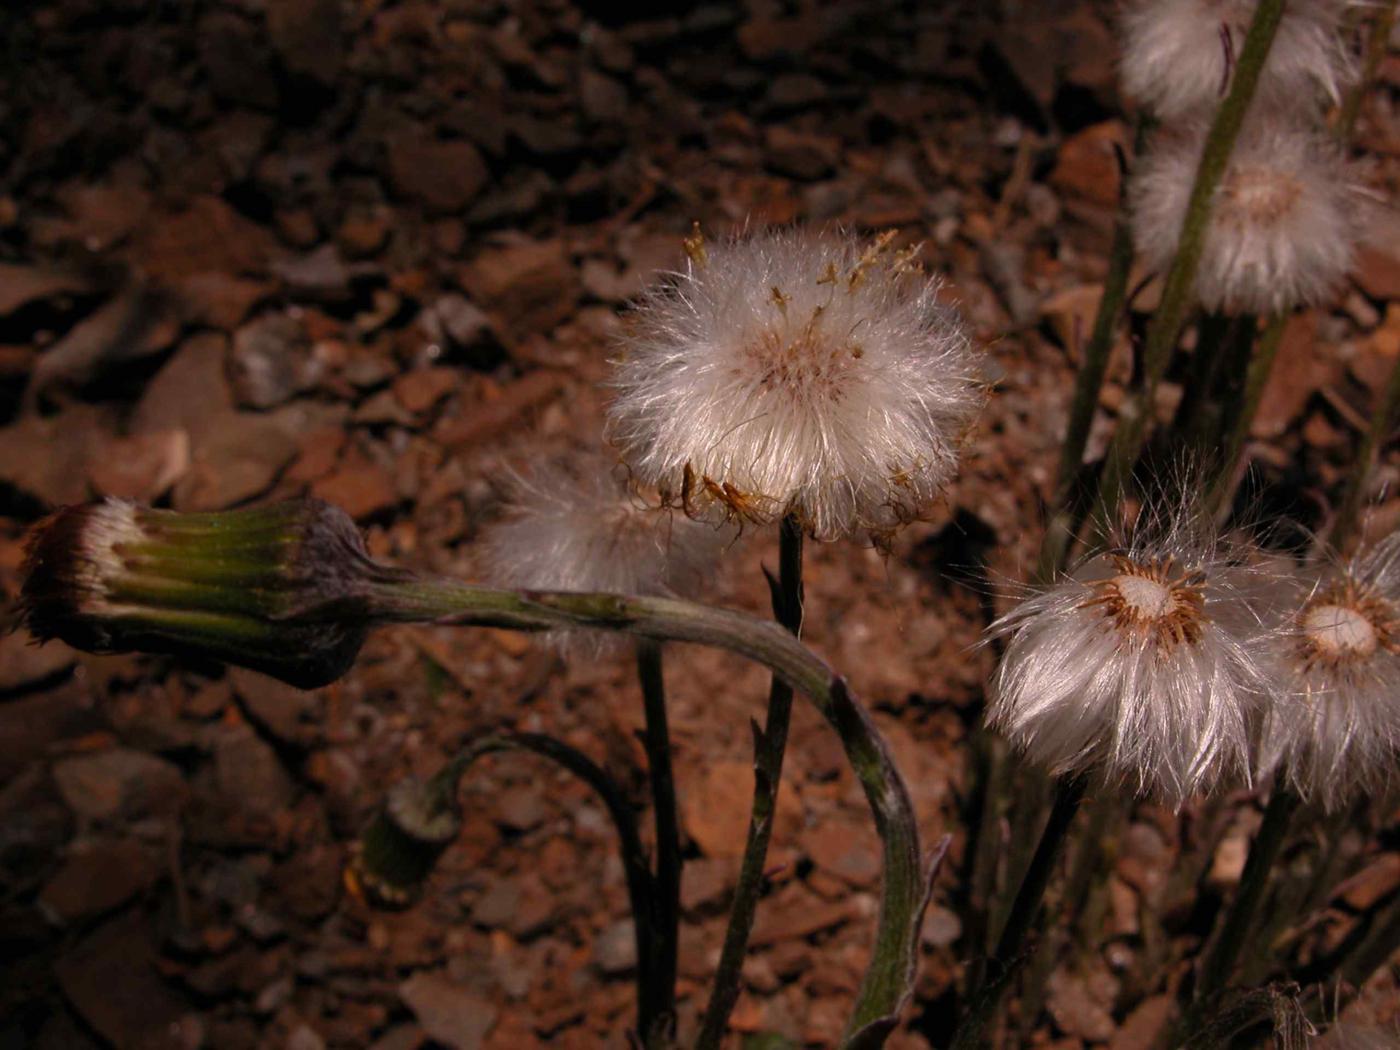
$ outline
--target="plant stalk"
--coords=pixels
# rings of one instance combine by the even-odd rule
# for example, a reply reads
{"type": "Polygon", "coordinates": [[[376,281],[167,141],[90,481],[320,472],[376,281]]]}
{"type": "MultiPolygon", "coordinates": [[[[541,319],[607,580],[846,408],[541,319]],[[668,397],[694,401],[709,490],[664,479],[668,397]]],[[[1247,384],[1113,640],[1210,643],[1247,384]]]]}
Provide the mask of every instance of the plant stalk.
{"type": "Polygon", "coordinates": [[[1282,848],[1291,819],[1299,804],[1297,796],[1283,786],[1276,786],[1266,807],[1262,823],[1251,846],[1239,887],[1203,963],[1192,993],[1191,1002],[1176,1029],[1178,1036],[1196,1032],[1208,1018],[1226,987],[1264,895],[1274,863],[1282,848]]]}
{"type": "Polygon", "coordinates": [[[1390,35],[1395,23],[1397,5],[1395,0],[1391,0],[1376,11],[1368,36],[1362,76],[1344,101],[1336,127],[1337,139],[1344,144],[1350,144],[1366,93],[1374,82],[1380,65],[1387,51],[1390,35]]]}
{"type": "Polygon", "coordinates": [[[1034,856],[1019,889],[999,938],[996,950],[988,965],[985,985],[958,1026],[950,1050],[968,1050],[985,1045],[985,1031],[993,1019],[1001,999],[1026,957],[1024,943],[1038,916],[1047,886],[1085,792],[1086,782],[1081,776],[1057,780],[1053,804],[1034,856]]]}
{"type": "Polygon", "coordinates": [[[1284,0],[1259,0],[1237,62],[1230,89],[1218,109],[1206,137],[1173,262],[1166,276],[1161,302],[1148,327],[1143,351],[1141,384],[1125,401],[1106,457],[1098,491],[1097,510],[1100,533],[1106,533],[1143,446],[1151,420],[1156,392],[1195,301],[1194,285],[1212,209],[1214,195],[1226,171],[1231,152],[1251,102],[1285,7],[1284,0]]]}
{"type": "Polygon", "coordinates": [[[673,1037],[675,1017],[675,984],[677,976],[682,862],[679,827],[665,695],[662,649],[659,643],[642,639],[636,646],[638,674],[643,696],[646,727],[645,740],[652,797],[656,846],[656,864],[653,902],[656,913],[651,931],[654,941],[649,980],[654,984],[655,1010],[653,1021],[660,1030],[641,1029],[644,1046],[668,1046],[673,1037]]]}
{"type": "MultiPolygon", "coordinates": [[[[718,1050],[739,995],[742,968],[762,889],[767,853],[771,838],[794,694],[790,685],[775,676],[771,685],[765,726],[760,732],[755,725],[755,789],[749,829],[714,986],[696,1042],[697,1050],[718,1050]]],[[[780,524],[779,575],[773,591],[775,619],[795,636],[800,636],[803,613],[802,556],[803,532],[794,517],[786,516],[780,524]]]]}
{"type": "Polygon", "coordinates": [[[1248,366],[1242,369],[1245,377],[1241,389],[1232,392],[1225,405],[1226,431],[1220,436],[1223,456],[1210,496],[1209,510],[1216,515],[1223,513],[1234,490],[1242,454],[1275,362],[1287,325],[1288,313],[1279,313],[1271,317],[1251,355],[1248,354],[1248,341],[1254,333],[1254,322],[1250,318],[1247,328],[1238,333],[1239,342],[1233,349],[1244,356],[1248,366]]]}
{"type": "Polygon", "coordinates": [[[1359,520],[1361,507],[1367,497],[1367,485],[1377,451],[1392,432],[1400,406],[1400,357],[1391,370],[1383,395],[1372,416],[1369,426],[1357,448],[1342,500],[1329,539],[1332,547],[1340,553],[1344,553],[1359,520]]]}

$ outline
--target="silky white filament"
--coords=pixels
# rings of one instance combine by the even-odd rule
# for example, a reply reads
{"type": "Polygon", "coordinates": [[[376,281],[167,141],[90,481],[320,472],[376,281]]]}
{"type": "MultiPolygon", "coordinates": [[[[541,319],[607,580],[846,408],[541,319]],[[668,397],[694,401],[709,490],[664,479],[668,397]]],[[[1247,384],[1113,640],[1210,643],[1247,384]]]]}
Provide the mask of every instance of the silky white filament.
{"type": "MultiPolygon", "coordinates": [[[[1225,94],[1258,0],[1130,0],[1122,13],[1122,83],[1127,94],[1148,107],[1164,122],[1207,115],[1225,94]]],[[[1350,4],[1344,0],[1290,0],[1279,24],[1257,86],[1255,100],[1259,106],[1286,105],[1297,111],[1302,104],[1316,111],[1320,102],[1336,103],[1356,75],[1356,62],[1340,35],[1341,15],[1350,4]]]]}
{"type": "MultiPolygon", "coordinates": [[[[1339,150],[1321,135],[1271,117],[1251,122],[1239,138],[1214,198],[1195,281],[1195,294],[1205,309],[1232,314],[1268,314],[1320,303],[1336,290],[1351,268],[1364,223],[1364,199],[1339,150]]],[[[1144,261],[1154,270],[1165,271],[1175,254],[1204,143],[1203,127],[1160,134],[1133,174],[1129,196],[1135,243],[1144,261]]]]}
{"type": "Polygon", "coordinates": [[[947,485],[956,470],[960,443],[985,397],[977,363],[963,324],[937,298],[938,283],[920,273],[908,254],[889,250],[890,233],[866,245],[850,237],[791,230],[693,249],[690,264],[647,293],[637,304],[615,365],[608,433],[636,474],[693,515],[764,524],[794,513],[809,532],[821,540],[864,531],[877,537],[910,520],[947,485]]]}
{"type": "Polygon", "coordinates": [[[1266,712],[1258,758],[1259,773],[1282,775],[1298,794],[1330,811],[1342,810],[1359,796],[1381,792],[1390,784],[1400,753],[1400,537],[1399,533],[1361,553],[1349,563],[1297,578],[1291,589],[1292,601],[1274,638],[1272,665],[1279,673],[1275,695],[1266,712]]]}
{"type": "Polygon", "coordinates": [[[1201,528],[1183,518],[1164,527],[1144,525],[1120,551],[1091,556],[1060,582],[1026,599],[993,625],[991,633],[1008,641],[991,686],[989,723],[1034,761],[1058,775],[1101,771],[1110,781],[1127,783],[1137,792],[1174,806],[1234,775],[1248,778],[1250,729],[1264,682],[1259,663],[1264,628],[1256,608],[1258,587],[1253,571],[1201,528]]]}
{"type": "MultiPolygon", "coordinates": [[[[486,581],[503,588],[692,597],[713,574],[724,549],[734,540],[733,529],[694,521],[649,503],[628,485],[625,468],[600,456],[583,456],[571,463],[544,463],[525,476],[516,476],[504,517],[486,530],[481,543],[481,563],[486,581]]],[[[589,647],[596,649],[610,636],[599,632],[573,633],[569,642],[585,636],[589,647]]]]}

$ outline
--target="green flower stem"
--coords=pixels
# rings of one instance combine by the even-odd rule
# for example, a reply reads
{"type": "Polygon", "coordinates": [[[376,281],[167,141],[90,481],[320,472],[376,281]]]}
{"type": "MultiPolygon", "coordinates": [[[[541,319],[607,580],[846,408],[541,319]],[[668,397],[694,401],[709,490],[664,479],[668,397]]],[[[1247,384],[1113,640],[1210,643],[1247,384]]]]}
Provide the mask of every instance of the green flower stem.
{"type": "MultiPolygon", "coordinates": [[[[1039,582],[1049,582],[1063,566],[1072,546],[1075,520],[1073,498],[1094,416],[1097,410],[1114,340],[1126,301],[1133,256],[1132,234],[1126,211],[1121,205],[1108,258],[1108,267],[1091,334],[1084,351],[1084,359],[1077,373],[1065,438],[1061,450],[1047,528],[1043,539],[1035,575],[1039,582]]],[[[1141,123],[1137,137],[1140,145],[1143,132],[1141,123]]]]}
{"type": "MultiPolygon", "coordinates": [[[[1242,386],[1232,392],[1225,405],[1224,419],[1227,428],[1221,436],[1222,458],[1209,499],[1209,508],[1217,514],[1223,511],[1233,490],[1242,454],[1280,347],[1288,318],[1287,313],[1278,313],[1270,319],[1251,355],[1244,355],[1248,365],[1240,368],[1245,377],[1242,386]]],[[[1255,326],[1251,320],[1248,329],[1238,334],[1246,352],[1255,326]]]]}
{"type": "Polygon", "coordinates": [[[984,976],[986,959],[992,950],[991,936],[993,899],[996,891],[999,862],[1004,852],[1002,827],[1010,785],[1011,759],[1008,746],[1003,738],[984,727],[979,736],[982,794],[969,882],[969,910],[965,941],[973,955],[968,965],[967,985],[970,991],[980,989],[984,976]]]}
{"type": "Polygon", "coordinates": [[[1086,782],[1082,777],[1057,780],[1053,804],[1034,856],[1019,889],[999,938],[996,950],[988,965],[986,983],[959,1024],[951,1044],[951,1050],[970,1050],[987,1045],[987,1028],[994,1019],[999,1003],[1021,965],[1026,961],[1025,940],[1035,923],[1051,876],[1085,792],[1086,782]]]}
{"type": "MultiPolygon", "coordinates": [[[[755,754],[755,791],[750,823],[725,938],[711,996],[705,1012],[696,1046],[698,1050],[716,1050],[721,1044],[740,991],[741,973],[762,887],[790,721],[793,693],[791,686],[775,677],[771,686],[766,723],[761,732],[754,726],[755,754]]],[[[778,580],[773,592],[775,618],[795,636],[800,636],[803,613],[802,555],[803,533],[793,517],[785,517],[780,526],[780,555],[778,580]]]]}
{"type": "Polygon", "coordinates": [[[652,797],[656,843],[656,866],[653,903],[656,911],[654,927],[651,932],[655,940],[651,956],[651,978],[654,983],[655,1019],[661,1030],[643,1028],[640,1033],[645,1046],[666,1046],[673,1036],[675,1009],[675,983],[677,974],[682,856],[665,695],[662,650],[659,643],[642,639],[636,646],[638,674],[643,696],[646,726],[645,740],[652,797]]]}
{"type": "Polygon", "coordinates": [[[1176,1028],[1177,1035],[1182,1036],[1198,1031],[1217,1005],[1220,994],[1225,990],[1262,900],[1274,864],[1284,843],[1291,819],[1299,804],[1298,797],[1282,786],[1275,788],[1265,811],[1262,823],[1251,846],[1238,890],[1206,955],[1193,990],[1190,1004],[1176,1028]]]}
{"type": "Polygon", "coordinates": [[[1092,799],[1068,869],[1061,900],[1060,914],[1055,923],[1033,947],[1021,993],[1021,1031],[1028,1037],[1033,1030],[1044,1002],[1045,985],[1059,958],[1062,945],[1076,927],[1085,928],[1083,921],[1090,897],[1098,878],[1106,879],[1112,867],[1103,863],[1103,858],[1109,851],[1106,842],[1126,815],[1125,798],[1114,792],[1102,791],[1092,799]]]}
{"type": "Polygon", "coordinates": [[[896,1020],[911,993],[922,918],[929,888],[912,803],[880,732],[837,674],[782,626],[747,614],[674,599],[556,592],[516,592],[481,588],[451,580],[412,577],[371,582],[366,595],[374,622],[433,622],[535,631],[588,628],[622,631],[657,641],[684,641],[719,647],[763,664],[808,699],[835,730],[870,804],[882,845],[884,874],[878,929],[871,962],[859,991],[843,1047],[876,1046],[896,1020]]]}
{"type": "Polygon", "coordinates": [[[1377,450],[1389,436],[1396,423],[1397,412],[1400,408],[1400,358],[1392,369],[1383,395],[1373,414],[1370,424],[1357,449],[1338,512],[1329,539],[1330,544],[1339,552],[1344,551],[1359,520],[1361,506],[1366,499],[1368,483],[1377,450]]]}
{"type": "Polygon", "coordinates": [[[1232,345],[1241,320],[1217,313],[1209,313],[1200,319],[1197,326],[1196,342],[1191,354],[1188,374],[1172,427],[1173,439],[1194,449],[1205,449],[1211,446],[1222,413],[1216,399],[1220,373],[1224,357],[1223,348],[1232,345]]]}
{"type": "Polygon", "coordinates": [[[1141,383],[1125,401],[1101,474],[1097,504],[1100,531],[1106,532],[1146,439],[1158,384],[1164,375],[1195,299],[1194,286],[1216,190],[1228,166],[1230,154],[1247,112],[1284,9],[1284,0],[1260,0],[1240,53],[1229,92],[1223,100],[1208,131],[1172,265],[1166,275],[1161,302],[1148,327],[1143,351],[1141,383]]]}
{"type": "Polygon", "coordinates": [[[1337,136],[1340,142],[1348,145],[1353,138],[1355,127],[1365,96],[1375,80],[1378,69],[1387,52],[1390,35],[1395,23],[1397,3],[1391,0],[1376,11],[1369,31],[1362,76],[1344,102],[1336,127],[1337,136]]]}

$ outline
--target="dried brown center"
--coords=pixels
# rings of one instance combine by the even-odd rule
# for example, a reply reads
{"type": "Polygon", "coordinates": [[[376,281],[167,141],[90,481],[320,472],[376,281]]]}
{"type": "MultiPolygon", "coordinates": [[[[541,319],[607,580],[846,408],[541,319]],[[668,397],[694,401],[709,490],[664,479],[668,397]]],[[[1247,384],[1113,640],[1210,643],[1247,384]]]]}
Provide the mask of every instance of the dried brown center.
{"type": "Polygon", "coordinates": [[[1287,172],[1260,166],[1248,166],[1231,173],[1224,182],[1222,192],[1228,206],[1220,209],[1221,216],[1227,221],[1233,219],[1238,223],[1263,224],[1277,222],[1295,207],[1303,192],[1302,183],[1287,172]]]}
{"type": "Polygon", "coordinates": [[[796,400],[814,399],[836,402],[843,398],[845,381],[854,363],[863,356],[863,348],[855,339],[837,337],[823,322],[823,309],[817,306],[806,320],[787,317],[787,299],[775,288],[774,303],[780,314],[772,328],[767,328],[743,348],[744,363],[735,369],[736,376],[758,376],[758,384],[763,390],[783,393],[796,400]]]}
{"type": "Polygon", "coordinates": [[[1122,557],[1113,557],[1117,574],[1097,584],[1093,595],[1082,606],[1098,608],[1121,630],[1148,633],[1162,646],[1199,641],[1205,618],[1201,576],[1194,573],[1174,575],[1171,559],[1140,562],[1122,557]]]}

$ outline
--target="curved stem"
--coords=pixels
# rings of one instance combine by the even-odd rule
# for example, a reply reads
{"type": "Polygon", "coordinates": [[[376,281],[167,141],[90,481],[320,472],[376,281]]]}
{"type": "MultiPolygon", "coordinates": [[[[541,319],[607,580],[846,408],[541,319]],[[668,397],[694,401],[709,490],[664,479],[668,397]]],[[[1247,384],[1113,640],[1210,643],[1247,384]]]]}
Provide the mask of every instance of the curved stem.
{"type": "Polygon", "coordinates": [[[654,986],[656,1012],[654,1018],[661,1031],[642,1029],[640,1033],[644,1046],[666,1045],[674,1028],[682,863],[679,827],[666,705],[661,644],[643,639],[636,646],[638,674],[643,696],[646,727],[645,740],[652,797],[656,843],[656,865],[653,902],[656,912],[652,934],[655,940],[651,960],[651,976],[654,986]]]}
{"type": "Polygon", "coordinates": [[[988,964],[986,985],[958,1026],[950,1050],[969,1050],[986,1045],[985,1030],[993,1018],[1002,997],[1025,958],[1024,943],[1036,920],[1051,876],[1085,792],[1086,782],[1082,777],[1058,780],[1050,814],[1029,867],[1022,881],[999,938],[995,952],[988,964]]]}
{"type": "Polygon", "coordinates": [[[1106,457],[1100,481],[1097,508],[1100,530],[1105,531],[1122,497],[1124,488],[1141,452],[1150,424],[1157,386],[1164,375],[1195,299],[1194,285],[1212,209],[1214,195],[1227,168],[1231,151],[1247,112],[1284,9],[1284,0],[1260,0],[1239,56],[1231,86],[1208,131],[1180,233],[1177,251],[1165,280],[1161,302],[1148,327],[1143,354],[1143,376],[1137,389],[1126,399],[1106,457]]]}
{"type": "Polygon", "coordinates": [[[621,789],[607,772],[578,750],[548,735],[500,730],[474,740],[423,785],[402,781],[403,786],[414,790],[410,806],[388,807],[362,838],[362,855],[392,862],[422,843],[435,848],[433,859],[455,838],[458,784],[467,771],[483,755],[519,749],[550,760],[582,780],[603,801],[617,833],[633,918],[637,960],[638,1007],[637,1026],[644,1039],[664,1017],[654,965],[655,888],[632,808],[621,789]],[[437,833],[425,844],[422,829],[440,827],[448,815],[452,816],[450,838],[437,833]],[[405,820],[405,809],[413,814],[412,820],[405,820]]]}
{"type": "MultiPolygon", "coordinates": [[[[720,1045],[740,991],[741,972],[764,880],[764,869],[771,836],[790,721],[793,693],[791,686],[775,677],[771,685],[765,726],[761,731],[754,725],[755,785],[750,823],[715,982],[696,1043],[697,1050],[716,1050],[720,1045]]],[[[772,593],[776,619],[795,636],[800,635],[803,611],[802,562],[803,533],[792,517],[783,518],[780,528],[779,577],[772,593]]]]}
{"type": "Polygon", "coordinates": [[[836,731],[869,803],[881,841],[884,872],[880,913],[872,960],[861,985],[843,1047],[878,1045],[909,998],[918,954],[920,927],[929,892],[912,803],[884,740],[865,709],[850,694],[843,679],[783,627],[747,614],[666,598],[559,592],[515,592],[476,587],[445,578],[423,578],[405,574],[385,574],[383,578],[367,580],[356,608],[368,610],[371,622],[431,622],[539,631],[586,628],[621,631],[658,641],[687,641],[719,647],[762,663],[809,700],[836,731]]]}

